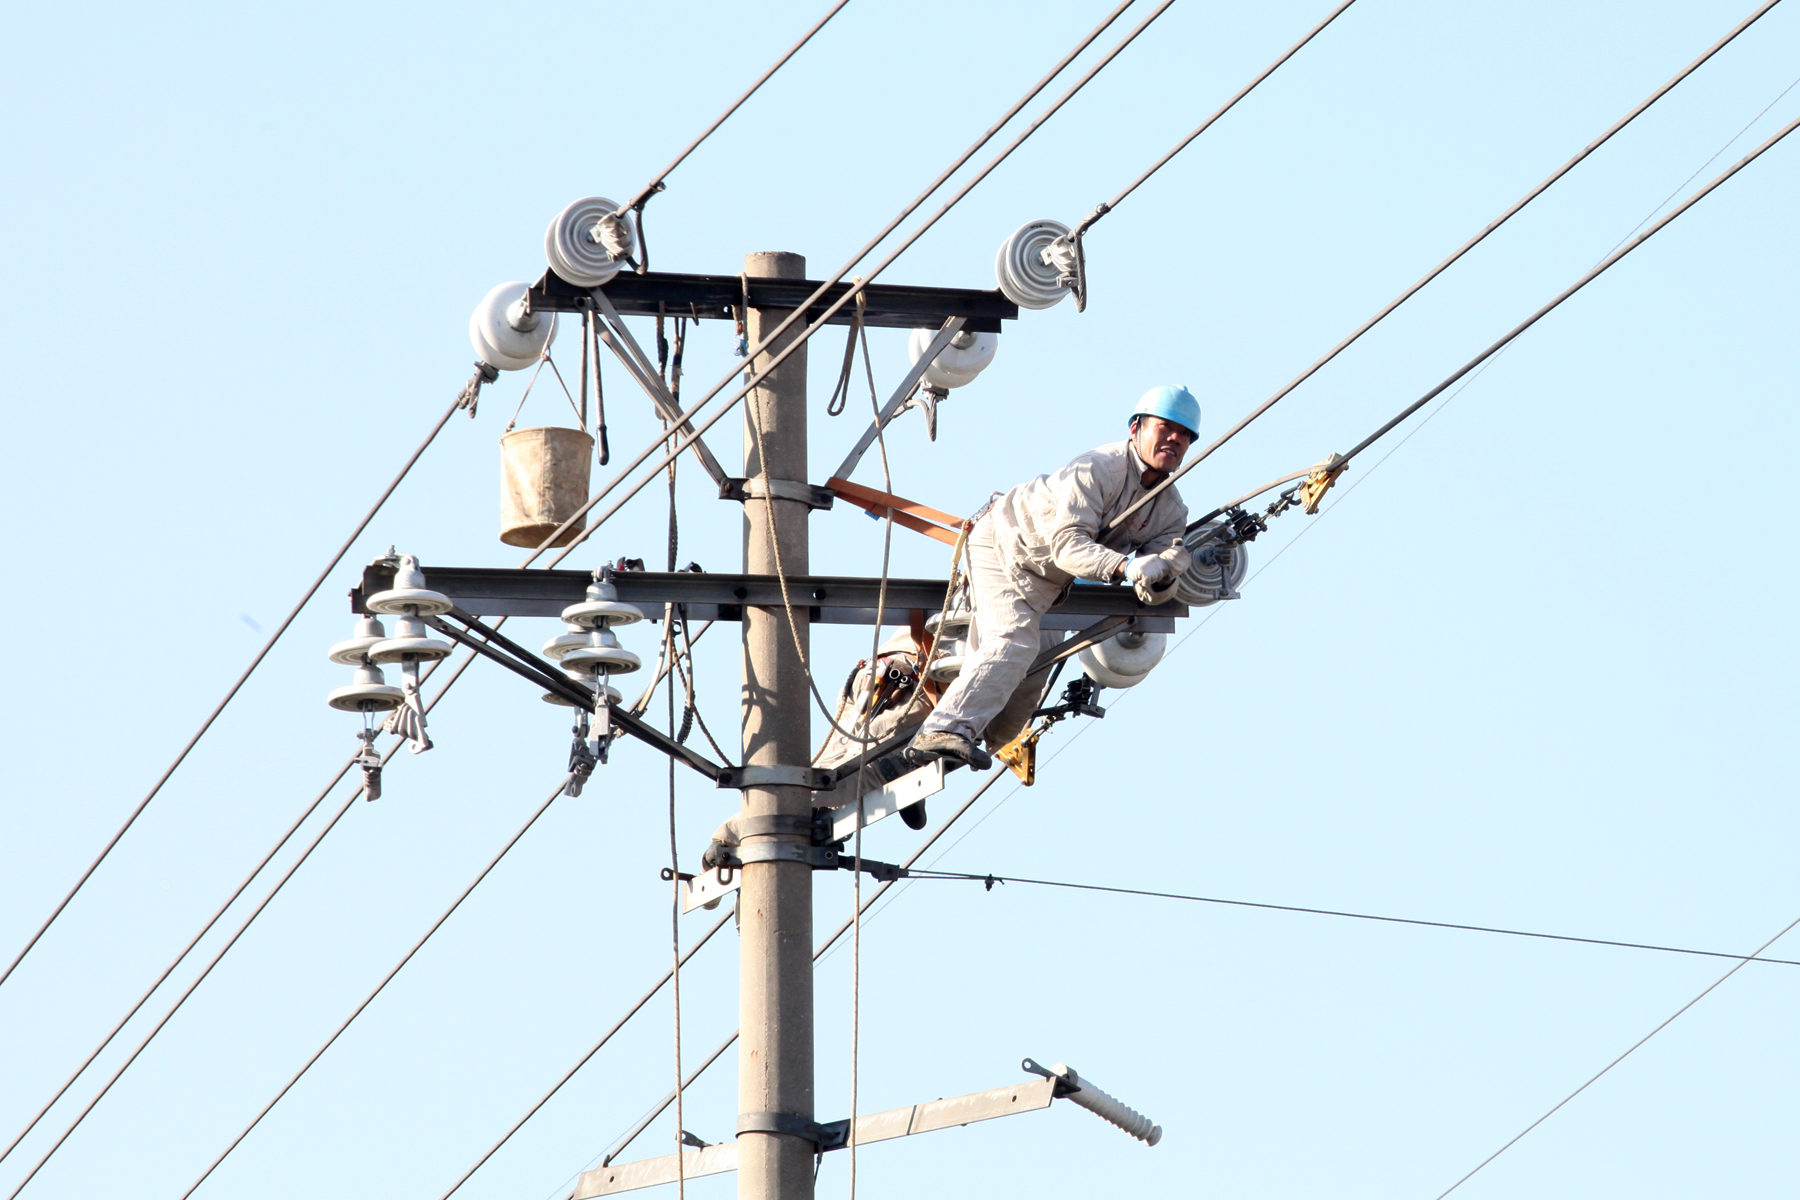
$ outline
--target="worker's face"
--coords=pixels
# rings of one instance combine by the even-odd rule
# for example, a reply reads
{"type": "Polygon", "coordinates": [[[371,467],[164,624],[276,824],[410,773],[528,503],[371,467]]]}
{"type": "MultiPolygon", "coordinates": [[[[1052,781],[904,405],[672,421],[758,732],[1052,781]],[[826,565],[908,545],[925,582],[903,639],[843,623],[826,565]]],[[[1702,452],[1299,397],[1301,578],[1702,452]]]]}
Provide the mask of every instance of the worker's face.
{"type": "Polygon", "coordinates": [[[1171,473],[1178,469],[1192,441],[1192,434],[1181,426],[1154,416],[1138,417],[1134,441],[1138,455],[1148,467],[1163,473],[1171,473]]]}

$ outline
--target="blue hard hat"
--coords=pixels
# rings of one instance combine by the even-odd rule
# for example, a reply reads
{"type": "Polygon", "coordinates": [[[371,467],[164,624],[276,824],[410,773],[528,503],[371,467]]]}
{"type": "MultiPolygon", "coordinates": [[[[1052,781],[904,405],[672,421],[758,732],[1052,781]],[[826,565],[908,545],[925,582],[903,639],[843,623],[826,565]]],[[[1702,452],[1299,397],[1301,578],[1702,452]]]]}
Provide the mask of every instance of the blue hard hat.
{"type": "Polygon", "coordinates": [[[1197,399],[1185,387],[1165,385],[1153,388],[1141,397],[1132,412],[1132,419],[1145,415],[1154,416],[1181,426],[1196,437],[1202,414],[1197,399]]]}

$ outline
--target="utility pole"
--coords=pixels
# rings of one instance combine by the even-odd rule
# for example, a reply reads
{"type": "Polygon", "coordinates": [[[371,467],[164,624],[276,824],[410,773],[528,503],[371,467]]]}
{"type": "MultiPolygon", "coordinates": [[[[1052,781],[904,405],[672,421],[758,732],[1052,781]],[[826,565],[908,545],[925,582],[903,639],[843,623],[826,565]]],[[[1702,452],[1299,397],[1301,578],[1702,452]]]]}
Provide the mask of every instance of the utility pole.
{"type": "MultiPolygon", "coordinates": [[[[812,793],[800,778],[793,782],[744,787],[742,794],[743,859],[741,892],[738,901],[740,943],[739,1196],[742,1200],[812,1200],[815,1145],[808,1133],[814,1113],[812,867],[805,859],[754,861],[757,845],[807,847],[812,793]]],[[[803,496],[807,470],[806,347],[802,346],[746,397],[745,434],[744,572],[775,575],[777,541],[781,570],[792,580],[808,575],[808,503],[782,497],[784,482],[797,481],[803,496]],[[762,499],[764,474],[774,500],[762,499]]],[[[746,605],[743,610],[743,762],[747,768],[796,768],[811,764],[810,698],[800,652],[782,607],[746,605]]],[[[747,255],[745,270],[749,278],[805,279],[805,259],[796,253],[768,252],[747,255]]],[[[750,307],[745,314],[747,340],[754,346],[792,310],[750,307]]],[[[794,340],[805,323],[800,323],[747,367],[754,373],[794,340]]],[[[802,647],[809,643],[808,598],[803,594],[793,614],[802,647]]]]}

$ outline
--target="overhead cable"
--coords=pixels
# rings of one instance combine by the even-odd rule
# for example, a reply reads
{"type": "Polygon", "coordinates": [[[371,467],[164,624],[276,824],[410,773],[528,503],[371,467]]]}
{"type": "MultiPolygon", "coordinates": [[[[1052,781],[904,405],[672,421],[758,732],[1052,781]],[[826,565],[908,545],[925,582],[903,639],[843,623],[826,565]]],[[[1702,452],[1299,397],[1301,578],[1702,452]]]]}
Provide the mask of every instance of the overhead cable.
{"type": "Polygon", "coordinates": [[[779,58],[740,96],[637,193],[617,211],[619,216],[643,204],[653,195],[663,189],[666,179],[704,142],[716,131],[831,20],[848,4],[850,0],[838,0],[802,37],[779,58]]]}
{"type": "MultiPolygon", "coordinates": [[[[664,973],[601,1037],[598,1041],[575,1062],[568,1071],[515,1122],[444,1194],[441,1200],[448,1200],[484,1165],[551,1099],[671,980],[672,971],[664,973]]],[[[728,912],[717,920],[681,957],[683,966],[722,929],[733,920],[734,913],[728,912]]]]}
{"type": "Polygon", "coordinates": [[[1800,923],[1798,918],[1784,927],[1749,956],[1729,969],[1720,977],[1556,1104],[1439,1195],[1435,1200],[1443,1200],[1470,1178],[1502,1154],[1616,1066],[1627,1057],[1723,983],[1750,961],[1761,961],[1756,956],[1800,923]]]}
{"type": "Polygon", "coordinates": [[[1565,290],[1437,385],[1403,409],[1338,459],[1339,465],[1348,463],[1422,407],[1509,344],[1538,321],[1648,240],[1800,126],[1800,118],[1796,118],[1740,160],[1634,238],[1612,253],[1565,290]]]}
{"type": "Polygon", "coordinates": [[[444,413],[387,486],[230,688],[96,857],[0,975],[0,986],[5,982],[53,924],[127,832],[250,678],[377,514],[456,411],[469,406],[472,392],[479,388],[482,376],[478,374],[444,413]]]}
{"type": "Polygon", "coordinates": [[[1130,516],[1201,463],[1348,348],[1612,138],[1778,4],[1781,0],[1766,0],[1757,9],[1660,87],[1436,266],[1401,293],[1339,343],[1172,474],[1133,503],[1108,525],[1108,531],[1121,525],[1130,516]]]}
{"type": "Polygon", "coordinates": [[[1356,0],[1344,0],[1341,4],[1173,147],[1109,201],[1101,203],[1066,234],[1066,247],[1073,255],[1074,293],[1078,312],[1085,308],[1087,296],[1083,239],[1090,229],[1199,137],[1348,9],[1356,0]]]}
{"type": "Polygon", "coordinates": [[[1714,951],[1495,927],[1221,898],[1198,895],[1011,876],[921,869],[909,872],[912,878],[981,882],[988,885],[1008,883],[1220,905],[1463,931],[1468,931],[1678,954],[1800,966],[1800,960],[1772,959],[1714,951]]]}
{"type": "Polygon", "coordinates": [[[255,867],[85,1059],[0,1154],[3,1161],[28,1135],[141,1009],[206,935],[235,903],[358,761],[360,751],[349,757],[325,786],[306,807],[255,867]]]}
{"type": "Polygon", "coordinates": [[[424,946],[469,896],[489,875],[559,797],[565,794],[570,778],[566,775],[553,791],[411,948],[290,1079],[229,1144],[182,1195],[181,1200],[191,1196],[299,1081],[424,946]]]}
{"type": "MultiPolygon", "coordinates": [[[[681,453],[767,377],[846,305],[853,302],[865,288],[1051,117],[1175,2],[1165,0],[1145,19],[935,213],[869,274],[859,278],[812,323],[747,379],[718,413],[679,442],[671,454],[681,453]]],[[[845,264],[747,351],[747,359],[753,362],[807,314],[809,310],[961,168],[1124,12],[1135,0],[1124,0],[975,142],[845,264]]],[[[665,443],[659,436],[544,540],[523,565],[527,565],[578,522],[665,443]]],[[[677,425],[687,425],[696,413],[745,372],[735,367],[678,417],[677,425]]],[[[551,564],[561,561],[645,486],[648,478],[578,535],[551,564]]],[[[651,478],[663,468],[661,463],[652,469],[651,478]]]]}
{"type": "MultiPolygon", "coordinates": [[[[338,810],[173,1004],[8,1196],[7,1200],[14,1200],[75,1131],[199,987],[353,806],[364,790],[359,786],[338,810]]],[[[474,660],[472,655],[459,663],[445,684],[424,708],[430,712],[474,660]]],[[[404,741],[398,738],[383,758],[383,766],[397,754],[404,741]]],[[[435,665],[426,678],[436,673],[435,665]]]]}

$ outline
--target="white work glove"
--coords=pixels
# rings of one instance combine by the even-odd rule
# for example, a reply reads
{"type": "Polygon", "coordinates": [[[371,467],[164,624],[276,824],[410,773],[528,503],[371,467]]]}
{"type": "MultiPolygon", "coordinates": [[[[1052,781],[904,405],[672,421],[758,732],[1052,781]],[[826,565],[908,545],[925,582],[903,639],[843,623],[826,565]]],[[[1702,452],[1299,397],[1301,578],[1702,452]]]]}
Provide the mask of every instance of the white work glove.
{"type": "Polygon", "coordinates": [[[1141,555],[1128,560],[1125,566],[1125,579],[1137,587],[1146,587],[1165,583],[1173,573],[1172,564],[1160,555],[1141,555]]]}

